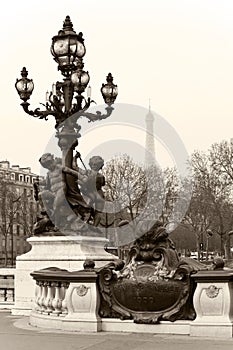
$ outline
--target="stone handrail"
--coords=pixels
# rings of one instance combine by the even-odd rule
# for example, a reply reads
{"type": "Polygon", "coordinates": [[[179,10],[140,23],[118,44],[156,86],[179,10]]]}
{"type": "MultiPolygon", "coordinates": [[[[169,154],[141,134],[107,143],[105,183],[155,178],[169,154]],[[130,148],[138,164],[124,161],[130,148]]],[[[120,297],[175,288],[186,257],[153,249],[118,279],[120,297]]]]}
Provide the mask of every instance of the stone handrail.
{"type": "Polygon", "coordinates": [[[0,309],[4,308],[8,308],[14,304],[14,285],[15,269],[13,268],[1,268],[0,271],[0,309]]]}
{"type": "MultiPolygon", "coordinates": [[[[44,314],[50,315],[51,314],[59,316],[63,316],[67,315],[67,307],[65,299],[67,290],[70,284],[67,280],[66,276],[59,276],[59,271],[57,271],[56,278],[53,274],[53,271],[47,271],[41,275],[37,275],[37,273],[31,274],[36,281],[35,302],[35,311],[39,313],[44,314]]],[[[63,275],[66,271],[61,271],[63,275]]]]}
{"type": "MultiPolygon", "coordinates": [[[[35,299],[35,306],[30,317],[30,324],[39,326],[42,318],[50,319],[50,327],[54,320],[58,320],[55,322],[64,322],[68,321],[70,327],[73,323],[75,328],[79,318],[86,317],[92,319],[94,328],[98,328],[99,319],[97,313],[99,299],[96,285],[97,275],[96,271],[92,268],[86,267],[84,270],[71,272],[57,268],[53,267],[44,269],[31,273],[31,275],[36,282],[35,299]]],[[[63,327],[61,324],[59,327],[63,327]]]]}
{"type": "MultiPolygon", "coordinates": [[[[161,333],[188,334],[192,336],[204,336],[232,338],[233,330],[233,270],[221,268],[214,270],[202,270],[190,276],[197,285],[194,294],[193,303],[197,315],[194,320],[184,320],[173,322],[164,321],[159,324],[147,325],[134,323],[132,319],[123,321],[119,317],[115,318],[114,315],[108,318],[100,317],[98,313],[100,309],[100,293],[103,292],[100,281],[100,269],[96,269],[89,263],[84,268],[84,270],[71,272],[57,268],[42,269],[31,274],[36,282],[36,292],[35,307],[30,316],[30,324],[38,327],[74,331],[96,332],[101,331],[125,331],[130,329],[133,331],[161,333]]],[[[106,270],[105,281],[109,281],[110,276],[106,270]]],[[[103,288],[109,289],[108,282],[103,288]]]]}

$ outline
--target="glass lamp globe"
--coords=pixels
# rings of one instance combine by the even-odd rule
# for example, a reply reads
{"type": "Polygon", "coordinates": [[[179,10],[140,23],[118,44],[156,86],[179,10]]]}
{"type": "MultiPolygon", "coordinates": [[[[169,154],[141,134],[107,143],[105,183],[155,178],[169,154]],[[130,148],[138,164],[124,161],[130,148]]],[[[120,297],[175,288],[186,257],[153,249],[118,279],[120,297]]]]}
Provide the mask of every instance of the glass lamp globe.
{"type": "Polygon", "coordinates": [[[117,85],[116,86],[113,82],[113,78],[111,73],[109,73],[106,79],[107,81],[107,83],[102,85],[101,92],[104,99],[105,103],[109,105],[113,104],[118,94],[118,90],[117,85]]]}
{"type": "Polygon", "coordinates": [[[62,74],[69,77],[70,72],[75,69],[75,62],[77,58],[82,58],[85,54],[86,50],[84,44],[84,40],[81,33],[77,34],[73,29],[73,26],[69,16],[67,16],[65,20],[63,25],[63,29],[59,31],[58,35],[54,36],[52,39],[51,52],[54,57],[54,59],[58,64],[58,69],[61,70],[62,74]]]}
{"type": "Polygon", "coordinates": [[[87,86],[89,82],[90,78],[88,72],[86,72],[82,70],[78,70],[74,72],[73,72],[71,76],[71,80],[74,85],[74,90],[78,92],[83,92],[87,86]]]}
{"type": "Polygon", "coordinates": [[[17,79],[16,82],[15,86],[18,93],[21,99],[25,102],[29,99],[31,95],[34,88],[34,84],[32,79],[28,79],[27,77],[28,73],[25,67],[22,68],[21,74],[22,78],[21,79],[17,79]]]}

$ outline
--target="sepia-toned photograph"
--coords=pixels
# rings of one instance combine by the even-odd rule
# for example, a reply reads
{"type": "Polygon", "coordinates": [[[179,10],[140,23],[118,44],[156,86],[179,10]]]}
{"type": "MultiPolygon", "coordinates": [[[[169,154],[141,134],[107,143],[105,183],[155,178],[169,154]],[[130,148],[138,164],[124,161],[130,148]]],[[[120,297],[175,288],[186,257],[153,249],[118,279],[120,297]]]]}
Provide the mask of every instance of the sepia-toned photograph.
{"type": "Polygon", "coordinates": [[[97,0],[37,1],[3,2],[0,16],[1,38],[0,191],[0,348],[8,350],[195,350],[231,350],[233,344],[233,0],[97,0]]]}

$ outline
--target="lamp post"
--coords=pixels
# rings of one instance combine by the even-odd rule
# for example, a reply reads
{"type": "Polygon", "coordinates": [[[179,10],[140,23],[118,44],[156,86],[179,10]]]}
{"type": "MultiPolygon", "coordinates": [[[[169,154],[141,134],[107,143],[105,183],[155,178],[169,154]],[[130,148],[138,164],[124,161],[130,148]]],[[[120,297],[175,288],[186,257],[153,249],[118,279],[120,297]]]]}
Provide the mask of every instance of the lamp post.
{"type": "Polygon", "coordinates": [[[211,229],[207,229],[206,232],[206,260],[208,260],[209,250],[209,240],[213,235],[213,231],[211,229]]]}
{"type": "Polygon", "coordinates": [[[90,122],[107,118],[111,115],[113,108],[112,106],[117,96],[118,92],[117,86],[113,82],[113,78],[111,72],[107,76],[107,83],[102,85],[101,91],[104,101],[107,105],[105,115],[100,112],[93,113],[87,112],[92,102],[90,95],[90,86],[88,89],[88,98],[83,97],[83,93],[86,89],[90,79],[88,72],[83,70],[84,66],[83,60],[86,50],[82,33],[76,34],[69,16],[66,16],[63,26],[63,29],[59,31],[57,35],[52,38],[51,53],[58,65],[58,69],[64,77],[62,82],[57,82],[53,84],[52,91],[46,93],[46,100],[44,111],[37,107],[34,111],[29,109],[29,100],[34,88],[33,80],[28,78],[28,72],[24,66],[21,72],[21,78],[16,81],[15,87],[20,97],[23,101],[21,105],[26,113],[34,117],[47,120],[49,116],[54,116],[56,123],[55,127],[57,131],[58,143],[63,152],[63,165],[70,166],[74,147],[78,144],[77,139],[80,135],[79,132],[81,127],[77,122],[80,117],[86,117],[90,122]],[[72,115],[72,120],[68,120],[72,115]],[[71,143],[74,146],[70,147],[71,143]]]}
{"type": "MultiPolygon", "coordinates": [[[[73,160],[73,151],[78,144],[79,132],[81,127],[78,123],[79,118],[84,117],[90,122],[108,118],[111,114],[113,110],[112,106],[117,96],[118,92],[117,86],[113,82],[113,78],[111,73],[107,74],[106,83],[102,84],[101,91],[106,107],[104,113],[98,111],[94,113],[89,112],[88,109],[93,101],[91,98],[91,88],[87,87],[90,79],[88,72],[84,70],[83,58],[86,52],[83,35],[81,32],[77,34],[74,30],[69,16],[66,16],[62,29],[52,38],[51,53],[63,77],[63,81],[56,82],[52,87],[52,91],[46,93],[46,101],[43,105],[45,109],[36,108],[34,111],[29,108],[30,105],[29,100],[34,88],[33,80],[28,78],[28,72],[24,66],[21,72],[21,78],[16,80],[15,87],[22,101],[21,105],[26,113],[37,118],[47,120],[49,116],[53,116],[56,122],[55,127],[58,140],[58,144],[62,152],[62,167],[72,168],[73,160]],[[87,88],[87,99],[82,95],[87,88]]],[[[67,196],[67,188],[70,188],[68,184],[72,174],[66,174],[62,173],[62,179],[64,191],[67,196]]],[[[79,188],[74,190],[80,192],[79,188]]],[[[75,188],[71,188],[71,193],[74,189],[75,188]]]]}

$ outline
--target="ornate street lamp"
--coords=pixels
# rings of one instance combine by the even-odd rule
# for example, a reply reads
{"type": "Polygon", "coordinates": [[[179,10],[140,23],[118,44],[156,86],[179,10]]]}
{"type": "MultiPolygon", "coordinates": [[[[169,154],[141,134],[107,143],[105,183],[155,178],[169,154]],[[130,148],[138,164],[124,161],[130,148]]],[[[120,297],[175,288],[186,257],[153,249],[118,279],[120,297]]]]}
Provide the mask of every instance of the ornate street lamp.
{"type": "MultiPolygon", "coordinates": [[[[73,193],[78,189],[74,189],[71,184],[70,178],[71,174],[64,175],[65,167],[72,170],[73,158],[73,152],[78,143],[79,132],[81,127],[77,122],[80,117],[86,117],[90,122],[104,119],[110,116],[113,110],[112,106],[117,96],[117,87],[113,82],[113,78],[110,72],[107,77],[107,83],[102,85],[101,92],[104,100],[107,105],[105,114],[100,112],[92,113],[87,111],[92,102],[90,94],[90,87],[87,88],[90,78],[88,73],[84,69],[83,58],[86,52],[83,36],[81,32],[78,34],[74,31],[72,23],[69,16],[66,16],[63,26],[63,29],[59,31],[57,35],[52,38],[51,52],[54,59],[58,65],[58,69],[63,76],[63,81],[56,82],[52,87],[52,91],[46,93],[46,102],[43,110],[37,108],[34,110],[29,109],[30,105],[28,101],[33,91],[34,85],[32,80],[27,77],[28,73],[25,67],[22,70],[20,79],[17,79],[15,86],[20,97],[23,101],[21,105],[26,113],[34,117],[47,120],[50,115],[54,117],[56,122],[55,128],[59,146],[62,151],[62,162],[63,168],[62,181],[64,184],[63,188],[67,199],[67,193],[70,191],[72,195],[78,197],[73,193]],[[83,97],[83,93],[87,89],[87,98],[83,97]]],[[[72,198],[71,205],[74,202],[72,198]]]]}
{"type": "Polygon", "coordinates": [[[51,52],[55,60],[58,64],[58,68],[64,77],[63,82],[56,82],[53,87],[53,91],[47,94],[47,99],[44,110],[37,108],[34,110],[29,110],[29,105],[28,101],[33,90],[34,86],[33,81],[27,78],[28,72],[24,66],[21,73],[22,78],[17,80],[15,86],[20,97],[24,101],[21,104],[26,113],[35,117],[46,120],[49,115],[54,116],[56,121],[56,129],[58,130],[62,123],[71,116],[78,112],[77,119],[82,116],[92,121],[100,120],[110,116],[113,109],[112,105],[116,99],[117,93],[117,87],[113,82],[113,78],[110,72],[107,77],[107,84],[102,84],[101,92],[105,102],[107,105],[105,114],[98,112],[95,114],[86,112],[92,101],[90,97],[85,98],[82,94],[85,90],[89,82],[89,73],[83,70],[84,64],[82,59],[86,52],[82,33],[76,34],[69,16],[67,16],[63,25],[63,29],[59,31],[57,35],[52,38],[51,52]]]}

